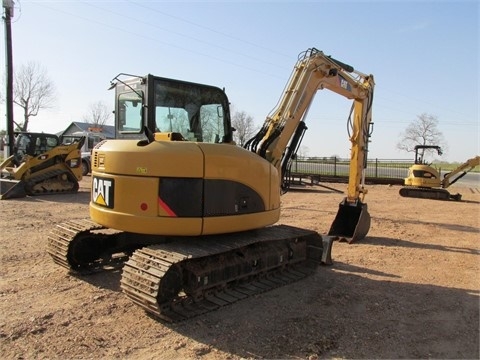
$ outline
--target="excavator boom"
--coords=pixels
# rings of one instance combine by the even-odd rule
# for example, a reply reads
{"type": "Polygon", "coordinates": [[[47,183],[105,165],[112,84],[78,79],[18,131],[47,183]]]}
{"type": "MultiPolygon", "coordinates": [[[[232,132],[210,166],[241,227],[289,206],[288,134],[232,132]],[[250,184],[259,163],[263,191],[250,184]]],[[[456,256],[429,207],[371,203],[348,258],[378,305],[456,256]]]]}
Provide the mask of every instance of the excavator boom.
{"type": "Polygon", "coordinates": [[[330,230],[329,235],[346,238],[351,242],[364,238],[368,232],[370,225],[370,217],[368,213],[366,204],[362,203],[366,190],[364,186],[364,172],[366,168],[369,138],[371,135],[374,82],[373,75],[366,75],[316,49],[312,48],[301,54],[296,64],[278,105],[267,117],[260,131],[251,139],[247,143],[245,147],[263,157],[273,164],[285,178],[288,164],[295,154],[292,150],[298,148],[296,141],[300,141],[306,128],[305,121],[310,106],[318,90],[327,89],[353,101],[351,112],[348,120],[349,124],[349,139],[351,143],[351,149],[349,177],[347,196],[340,204],[339,210],[330,230]]]}

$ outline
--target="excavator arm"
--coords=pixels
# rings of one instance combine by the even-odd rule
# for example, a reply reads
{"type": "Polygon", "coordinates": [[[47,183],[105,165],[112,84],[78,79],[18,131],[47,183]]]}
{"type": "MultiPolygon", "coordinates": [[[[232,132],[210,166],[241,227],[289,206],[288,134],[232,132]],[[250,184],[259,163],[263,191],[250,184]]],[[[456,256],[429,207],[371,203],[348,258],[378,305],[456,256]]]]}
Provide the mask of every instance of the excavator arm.
{"type": "Polygon", "coordinates": [[[373,75],[366,75],[312,47],[300,55],[277,107],[268,115],[260,131],[246,143],[245,147],[263,157],[275,166],[281,175],[280,180],[286,175],[288,161],[293,157],[306,129],[305,120],[317,90],[327,89],[349,99],[353,100],[349,118],[349,139],[351,144],[349,180],[346,198],[341,203],[336,217],[329,231],[329,235],[347,239],[351,242],[364,238],[368,232],[370,225],[370,217],[368,213],[366,204],[361,203],[367,191],[364,187],[369,138],[371,134],[374,81],[373,75]]]}
{"type": "Polygon", "coordinates": [[[447,188],[453,184],[477,166],[480,165],[480,156],[476,156],[476,157],[469,159],[465,162],[450,172],[445,175],[442,181],[442,188],[447,188]]]}
{"type": "Polygon", "coordinates": [[[255,137],[249,140],[245,147],[265,158],[270,162],[280,171],[284,174],[288,158],[286,154],[292,156],[288,149],[298,146],[291,141],[302,138],[295,133],[305,130],[304,120],[315,95],[318,90],[327,89],[354,101],[349,120],[350,127],[351,159],[347,200],[352,203],[357,201],[361,195],[366,193],[363,187],[364,173],[370,130],[374,84],[373,75],[366,75],[316,49],[312,47],[300,55],[278,105],[267,117],[262,127],[255,137]]]}

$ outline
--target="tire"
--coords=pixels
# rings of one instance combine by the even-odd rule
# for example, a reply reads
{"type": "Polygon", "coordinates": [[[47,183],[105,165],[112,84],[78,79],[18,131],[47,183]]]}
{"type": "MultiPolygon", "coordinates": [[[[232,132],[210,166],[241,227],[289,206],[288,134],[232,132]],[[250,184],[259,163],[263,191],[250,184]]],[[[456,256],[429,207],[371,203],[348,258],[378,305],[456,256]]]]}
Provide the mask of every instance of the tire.
{"type": "Polygon", "coordinates": [[[82,176],[86,176],[90,172],[89,163],[88,165],[87,161],[82,161],[82,176]]]}

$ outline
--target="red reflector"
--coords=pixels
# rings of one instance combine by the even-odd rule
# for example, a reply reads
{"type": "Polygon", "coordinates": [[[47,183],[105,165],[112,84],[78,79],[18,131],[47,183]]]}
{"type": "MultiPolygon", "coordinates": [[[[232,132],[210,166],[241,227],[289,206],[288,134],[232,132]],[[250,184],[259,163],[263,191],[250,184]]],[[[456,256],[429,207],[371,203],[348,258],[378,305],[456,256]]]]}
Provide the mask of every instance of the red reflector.
{"type": "Polygon", "coordinates": [[[145,211],[146,210],[148,209],[148,205],[146,203],[142,203],[140,206],[141,210],[145,211]]]}

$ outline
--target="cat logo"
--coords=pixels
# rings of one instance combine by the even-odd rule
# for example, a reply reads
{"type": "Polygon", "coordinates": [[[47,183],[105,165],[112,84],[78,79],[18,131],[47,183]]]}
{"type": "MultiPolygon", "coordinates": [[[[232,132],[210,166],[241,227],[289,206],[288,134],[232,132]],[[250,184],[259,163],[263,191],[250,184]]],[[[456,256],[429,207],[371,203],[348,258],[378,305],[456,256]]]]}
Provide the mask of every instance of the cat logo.
{"type": "Polygon", "coordinates": [[[109,179],[97,177],[93,177],[92,186],[92,201],[96,204],[110,208],[114,207],[114,179],[109,179]]]}
{"type": "Polygon", "coordinates": [[[352,91],[351,85],[349,83],[346,79],[339,75],[339,83],[340,87],[349,91],[352,91]]]}

